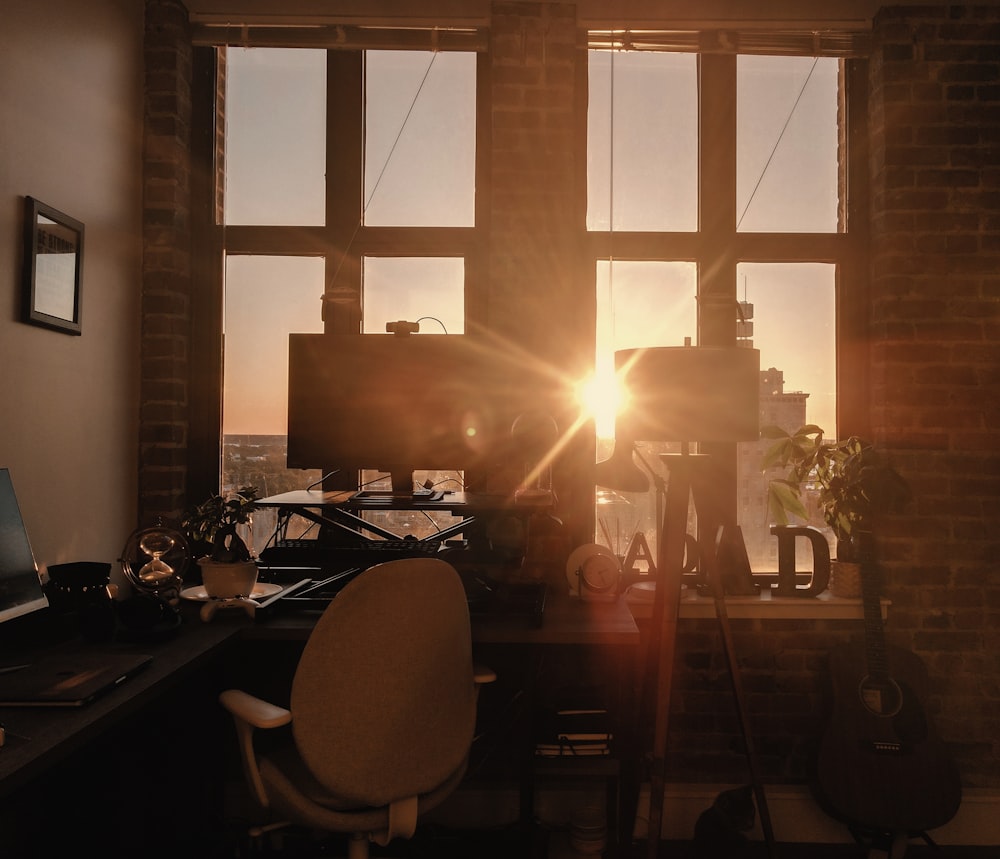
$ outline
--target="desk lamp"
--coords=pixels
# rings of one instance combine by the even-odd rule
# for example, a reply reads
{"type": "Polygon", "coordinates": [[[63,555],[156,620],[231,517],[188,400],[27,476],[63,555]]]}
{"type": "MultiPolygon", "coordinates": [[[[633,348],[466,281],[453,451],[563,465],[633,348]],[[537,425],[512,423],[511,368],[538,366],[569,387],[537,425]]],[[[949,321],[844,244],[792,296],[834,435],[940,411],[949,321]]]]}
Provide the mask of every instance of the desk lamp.
{"type": "MultiPolygon", "coordinates": [[[[629,466],[638,471],[631,459],[634,440],[681,442],[681,453],[659,455],[669,472],[669,485],[658,484],[657,515],[658,519],[657,574],[649,648],[655,708],[648,845],[651,857],[655,857],[661,833],[670,696],[689,503],[694,500],[701,532],[712,540],[720,518],[712,508],[707,483],[708,455],[690,453],[690,442],[729,443],[759,438],[759,351],[746,347],[697,347],[685,346],[620,350],[615,353],[616,371],[623,377],[630,394],[627,409],[616,419],[616,431],[626,442],[624,454],[614,455],[602,471],[617,479],[629,480],[629,466]]],[[[723,593],[712,550],[699,553],[702,573],[711,585],[762,827],[773,855],[773,835],[744,708],[744,697],[734,655],[723,593]]]]}

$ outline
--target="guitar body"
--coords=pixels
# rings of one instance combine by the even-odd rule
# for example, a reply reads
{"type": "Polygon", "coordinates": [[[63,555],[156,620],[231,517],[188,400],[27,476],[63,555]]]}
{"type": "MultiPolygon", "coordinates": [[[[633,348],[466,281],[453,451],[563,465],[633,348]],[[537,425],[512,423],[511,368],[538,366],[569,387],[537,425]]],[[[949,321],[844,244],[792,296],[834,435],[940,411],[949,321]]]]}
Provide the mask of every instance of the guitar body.
{"type": "Polygon", "coordinates": [[[834,710],[819,750],[817,773],[817,797],[833,816],[847,824],[887,832],[917,833],[943,825],[954,816],[962,799],[959,774],[925,713],[927,678],[925,666],[918,656],[900,648],[883,646],[892,672],[869,675],[864,644],[842,646],[831,653],[830,663],[834,695],[834,710]]]}

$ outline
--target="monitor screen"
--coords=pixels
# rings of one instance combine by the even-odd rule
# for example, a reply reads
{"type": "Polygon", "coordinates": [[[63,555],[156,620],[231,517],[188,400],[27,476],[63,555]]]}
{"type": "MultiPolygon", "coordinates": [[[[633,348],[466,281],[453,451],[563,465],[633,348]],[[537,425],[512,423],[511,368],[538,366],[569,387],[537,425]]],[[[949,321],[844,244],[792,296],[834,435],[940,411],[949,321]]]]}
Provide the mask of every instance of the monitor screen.
{"type": "Polygon", "coordinates": [[[0,468],[0,623],[46,607],[48,603],[41,587],[36,565],[21,516],[8,468],[0,468]]]}
{"type": "Polygon", "coordinates": [[[490,467],[510,456],[510,428],[516,416],[527,409],[550,402],[558,393],[540,371],[470,335],[404,334],[291,334],[289,343],[288,462],[289,468],[370,469],[393,473],[393,491],[409,492],[413,470],[465,470],[490,467]]]}

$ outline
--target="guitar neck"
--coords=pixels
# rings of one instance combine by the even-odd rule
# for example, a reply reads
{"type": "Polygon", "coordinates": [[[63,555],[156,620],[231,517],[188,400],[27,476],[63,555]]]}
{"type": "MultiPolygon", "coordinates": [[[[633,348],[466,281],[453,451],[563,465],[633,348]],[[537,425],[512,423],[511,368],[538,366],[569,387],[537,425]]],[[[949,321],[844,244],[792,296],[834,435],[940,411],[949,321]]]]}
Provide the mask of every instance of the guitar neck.
{"type": "Polygon", "coordinates": [[[890,675],[881,606],[879,572],[874,560],[873,542],[871,533],[863,533],[861,537],[861,545],[860,558],[866,658],[869,677],[877,681],[888,681],[890,675]]]}

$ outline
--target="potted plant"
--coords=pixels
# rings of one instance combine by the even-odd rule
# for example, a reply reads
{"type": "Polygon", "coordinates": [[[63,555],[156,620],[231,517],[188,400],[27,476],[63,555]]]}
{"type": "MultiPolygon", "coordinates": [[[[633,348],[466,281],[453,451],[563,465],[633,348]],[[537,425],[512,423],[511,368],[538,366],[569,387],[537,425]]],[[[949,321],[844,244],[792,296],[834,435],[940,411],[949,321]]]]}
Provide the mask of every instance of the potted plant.
{"type": "Polygon", "coordinates": [[[854,436],[840,442],[824,441],[824,429],[812,424],[801,427],[792,434],[777,426],[762,427],[761,438],[774,440],[763,456],[762,467],[765,471],[775,466],[787,469],[784,477],[770,480],[768,491],[768,508],[773,521],[779,525],[788,525],[791,517],[807,521],[809,516],[803,496],[805,489],[816,489],[820,512],[836,538],[836,558],[831,573],[831,591],[840,595],[855,595],[860,585],[859,560],[861,534],[872,530],[874,519],[880,514],[898,510],[910,495],[906,482],[867,441],[854,436]]]}
{"type": "Polygon", "coordinates": [[[191,544],[193,552],[201,569],[203,583],[209,596],[224,599],[250,596],[257,579],[257,566],[249,548],[237,529],[240,525],[249,525],[258,500],[258,489],[253,486],[245,486],[228,495],[214,494],[187,513],[182,521],[181,527],[191,544]]]}

